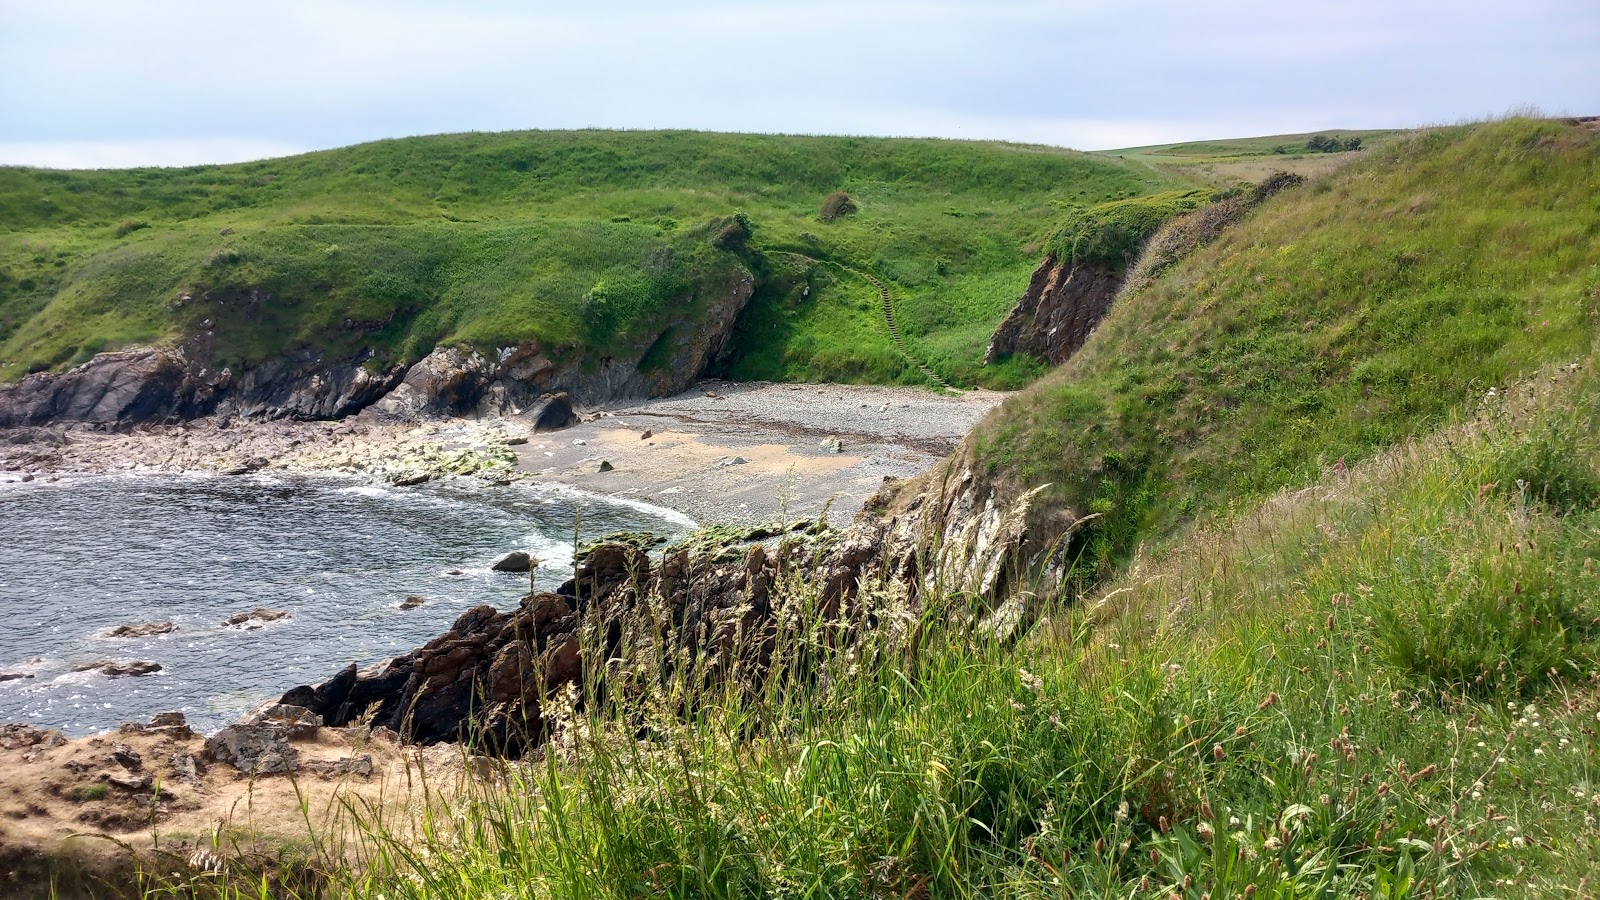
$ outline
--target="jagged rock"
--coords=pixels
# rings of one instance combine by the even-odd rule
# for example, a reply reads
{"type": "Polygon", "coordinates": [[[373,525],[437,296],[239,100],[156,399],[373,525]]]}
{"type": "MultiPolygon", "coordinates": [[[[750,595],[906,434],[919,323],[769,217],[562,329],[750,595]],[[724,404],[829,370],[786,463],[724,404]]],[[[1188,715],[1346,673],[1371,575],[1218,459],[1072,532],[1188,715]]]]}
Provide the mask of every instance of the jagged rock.
{"type": "Polygon", "coordinates": [[[203,790],[204,784],[202,777],[203,766],[197,758],[188,752],[175,753],[170,759],[168,766],[172,778],[196,790],[203,790]]]}
{"type": "Polygon", "coordinates": [[[402,610],[412,610],[424,606],[427,602],[426,598],[418,595],[409,595],[400,603],[398,608],[402,610]]]}
{"type": "Polygon", "coordinates": [[[12,672],[0,672],[0,682],[6,682],[15,680],[30,679],[36,676],[30,673],[12,672]]]}
{"type": "Polygon", "coordinates": [[[254,630],[262,627],[267,623],[289,619],[291,615],[284,611],[266,607],[258,607],[248,612],[241,612],[226,617],[221,624],[225,627],[237,627],[247,630],[254,630]]]}
{"type": "Polygon", "coordinates": [[[1053,254],[1048,256],[1034,272],[1027,289],[1007,317],[998,327],[986,350],[985,363],[992,364],[1013,354],[1025,353],[1054,365],[1062,363],[1082,346],[1109,309],[1124,281],[1126,271],[1096,263],[1074,263],[1069,260],[1060,260],[1053,254]]]}
{"type": "Polygon", "coordinates": [[[156,714],[148,724],[133,722],[123,722],[118,729],[120,733],[129,734],[159,734],[177,740],[188,740],[196,735],[188,725],[182,712],[165,712],[156,714]]]}
{"type": "Polygon", "coordinates": [[[496,572],[511,573],[526,573],[532,568],[532,557],[524,551],[511,551],[496,559],[491,565],[491,570],[496,572]]]}
{"type": "Polygon", "coordinates": [[[287,774],[299,768],[299,752],[289,745],[287,727],[273,724],[231,725],[206,738],[203,753],[210,759],[231,764],[240,771],[249,775],[287,774]]]}
{"type": "Polygon", "coordinates": [[[289,739],[313,738],[323,723],[321,716],[303,707],[279,702],[268,701],[252,710],[234,724],[244,726],[273,726],[282,728],[289,739]]]}
{"type": "Polygon", "coordinates": [[[822,452],[841,453],[843,448],[842,441],[836,436],[830,436],[823,439],[819,444],[819,448],[822,452]]]}
{"type": "Polygon", "coordinates": [[[136,771],[142,768],[142,756],[130,746],[122,743],[117,743],[112,746],[110,753],[112,761],[131,771],[136,771]]]}
{"type": "Polygon", "coordinates": [[[736,456],[732,457],[726,457],[719,461],[718,465],[724,467],[747,464],[749,462],[741,456],[736,456]]]}
{"type": "Polygon", "coordinates": [[[39,729],[20,723],[0,723],[0,750],[14,750],[34,748],[48,749],[65,745],[67,740],[58,729],[39,729]]]}
{"type": "Polygon", "coordinates": [[[610,472],[614,470],[614,466],[607,460],[601,460],[596,471],[600,473],[610,472]]]}
{"type": "Polygon", "coordinates": [[[110,678],[145,676],[162,671],[162,665],[150,661],[101,659],[95,661],[74,666],[73,672],[97,671],[110,678]]]}
{"type": "Polygon", "coordinates": [[[170,633],[176,631],[177,627],[173,622],[163,621],[129,625],[123,625],[110,629],[104,636],[111,638],[136,638],[170,633]]]}
{"type": "Polygon", "coordinates": [[[647,427],[640,435],[640,439],[643,440],[653,437],[653,431],[647,427]]]}

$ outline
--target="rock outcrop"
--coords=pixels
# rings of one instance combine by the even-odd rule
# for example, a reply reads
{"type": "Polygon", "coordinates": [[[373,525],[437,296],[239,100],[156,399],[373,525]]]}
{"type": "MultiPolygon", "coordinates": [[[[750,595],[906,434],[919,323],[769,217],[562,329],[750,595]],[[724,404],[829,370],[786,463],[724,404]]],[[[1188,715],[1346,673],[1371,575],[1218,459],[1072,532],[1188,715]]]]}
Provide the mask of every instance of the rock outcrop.
{"type": "Polygon", "coordinates": [[[622,541],[595,546],[583,556],[573,579],[554,592],[532,593],[510,612],[480,605],[463,613],[446,633],[407,654],[364,670],[352,665],[321,684],[293,688],[279,702],[309,710],[333,727],[364,720],[422,745],[467,739],[492,752],[516,755],[545,740],[552,728],[550,703],[571,685],[589,687],[578,695],[619,697],[676,674],[704,684],[726,677],[759,684],[783,636],[822,629],[838,635],[832,646],[843,650],[864,621],[874,628],[914,618],[924,598],[958,598],[944,613],[956,624],[1009,639],[1027,624],[1037,607],[1007,597],[1039,597],[1051,579],[1059,586],[1071,536],[1085,520],[1037,506],[1038,490],[1013,496],[955,464],[910,483],[888,486],[846,532],[768,543],[712,541],[671,548],[657,556],[622,541]],[[808,586],[800,592],[784,588],[798,576],[808,586]]]}
{"type": "Polygon", "coordinates": [[[734,322],[754,290],[754,279],[742,270],[704,297],[686,298],[675,307],[698,310],[665,323],[655,342],[635,358],[591,357],[572,349],[552,355],[534,341],[500,349],[491,355],[443,344],[412,366],[376,366],[370,354],[338,361],[304,349],[238,371],[210,366],[210,342],[204,333],[175,348],[133,348],[99,354],[79,367],[58,373],[35,373],[12,385],[0,385],[0,428],[54,424],[85,424],[112,428],[192,420],[205,417],[339,419],[367,410],[393,417],[528,415],[538,430],[555,430],[576,421],[572,406],[681,393],[703,375],[726,346],[734,322]]]}
{"type": "Polygon", "coordinates": [[[1050,254],[1033,273],[1028,287],[1013,309],[998,327],[987,348],[985,362],[991,364],[1017,353],[1031,355],[1052,365],[1059,365],[1080,349],[1109,310],[1124,281],[1124,271],[1096,263],[1073,263],[1050,254]]]}

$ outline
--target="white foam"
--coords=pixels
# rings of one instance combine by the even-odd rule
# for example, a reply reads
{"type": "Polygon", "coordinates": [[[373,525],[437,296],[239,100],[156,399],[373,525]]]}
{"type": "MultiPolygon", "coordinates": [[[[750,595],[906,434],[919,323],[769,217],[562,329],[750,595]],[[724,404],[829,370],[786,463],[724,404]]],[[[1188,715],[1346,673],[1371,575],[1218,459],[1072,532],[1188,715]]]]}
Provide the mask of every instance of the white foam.
{"type": "Polygon", "coordinates": [[[682,512],[630,497],[598,494],[563,484],[544,482],[520,482],[522,486],[537,493],[549,494],[582,502],[587,501],[602,505],[612,505],[630,508],[670,522],[687,530],[698,527],[697,521],[682,512]]]}

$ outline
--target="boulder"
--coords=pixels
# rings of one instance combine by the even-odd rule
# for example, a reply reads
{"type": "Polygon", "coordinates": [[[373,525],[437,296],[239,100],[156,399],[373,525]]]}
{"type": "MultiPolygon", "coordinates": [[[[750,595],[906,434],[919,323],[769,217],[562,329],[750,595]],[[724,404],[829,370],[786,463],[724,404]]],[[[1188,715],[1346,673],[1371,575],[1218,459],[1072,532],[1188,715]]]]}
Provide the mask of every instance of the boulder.
{"type": "Polygon", "coordinates": [[[399,609],[404,610],[412,610],[424,606],[427,602],[426,598],[418,595],[408,595],[399,605],[399,609]]]}
{"type": "Polygon", "coordinates": [[[229,616],[222,621],[222,625],[226,627],[238,627],[248,630],[253,630],[264,626],[265,624],[290,618],[290,614],[284,611],[266,607],[258,607],[253,610],[234,614],[229,616]]]}
{"type": "Polygon", "coordinates": [[[9,750],[28,749],[37,747],[47,749],[64,745],[68,741],[58,729],[39,729],[20,723],[0,723],[0,750],[9,750]]]}
{"type": "Polygon", "coordinates": [[[314,738],[323,723],[322,717],[303,707],[275,701],[269,701],[257,706],[234,724],[246,726],[275,726],[284,729],[289,739],[314,738]]]}
{"type": "Polygon", "coordinates": [[[93,662],[78,665],[73,668],[73,672],[82,672],[97,671],[110,678],[143,676],[161,672],[162,666],[155,662],[140,660],[125,660],[101,659],[93,662]]]}
{"type": "Polygon", "coordinates": [[[597,473],[604,473],[614,471],[614,466],[607,460],[601,460],[597,468],[597,473]]]}
{"type": "Polygon", "coordinates": [[[176,631],[177,627],[173,622],[167,621],[116,626],[104,634],[108,638],[137,638],[170,633],[176,631]]]}
{"type": "Polygon", "coordinates": [[[288,774],[299,768],[299,752],[289,745],[289,729],[283,725],[268,724],[240,725],[236,724],[222,729],[206,739],[203,753],[209,759],[230,764],[246,775],[288,774]]]}
{"type": "Polygon", "coordinates": [[[841,453],[843,448],[841,440],[836,436],[830,436],[823,439],[819,444],[819,448],[822,452],[829,453],[841,453]]]}
{"type": "Polygon", "coordinates": [[[569,395],[565,393],[555,393],[546,395],[538,400],[534,407],[527,411],[526,415],[532,420],[532,425],[535,432],[545,432],[563,429],[578,423],[578,418],[572,406],[569,395]]]}
{"type": "Polygon", "coordinates": [[[6,672],[0,671],[0,682],[6,682],[16,680],[29,679],[34,677],[32,673],[10,672],[6,672]]]}
{"type": "Polygon", "coordinates": [[[524,551],[511,551],[501,556],[492,563],[491,570],[496,572],[511,573],[525,573],[530,571],[532,567],[532,557],[524,551]]]}

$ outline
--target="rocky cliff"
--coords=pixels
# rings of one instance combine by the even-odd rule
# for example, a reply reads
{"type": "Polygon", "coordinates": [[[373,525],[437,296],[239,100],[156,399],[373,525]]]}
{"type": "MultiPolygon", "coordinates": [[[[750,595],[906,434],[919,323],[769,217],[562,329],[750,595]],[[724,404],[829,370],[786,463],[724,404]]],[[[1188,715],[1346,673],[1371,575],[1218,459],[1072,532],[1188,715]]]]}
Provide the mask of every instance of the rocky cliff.
{"type": "Polygon", "coordinates": [[[1016,353],[1028,354],[1053,365],[1062,363],[1080,348],[1110,308],[1124,281],[1124,270],[1092,262],[1074,263],[1051,254],[1036,269],[1025,292],[992,337],[985,354],[985,364],[992,364],[1016,353]]]}
{"type": "Polygon", "coordinates": [[[629,398],[662,396],[687,390],[724,348],[735,320],[754,290],[753,278],[742,270],[706,296],[676,306],[699,311],[667,320],[652,344],[635,357],[588,358],[576,353],[552,354],[533,341],[486,354],[473,349],[442,345],[409,367],[375,367],[370,353],[353,359],[328,359],[308,351],[268,360],[238,372],[209,365],[209,335],[201,332],[176,347],[135,348],[99,354],[82,365],[62,373],[37,373],[0,388],[0,427],[80,423],[109,427],[181,421],[206,417],[338,419],[367,410],[394,417],[518,414],[541,408],[550,397],[565,393],[573,403],[593,405],[629,398]]]}

